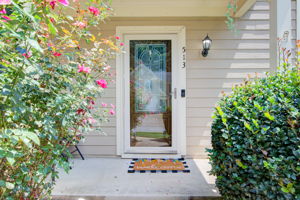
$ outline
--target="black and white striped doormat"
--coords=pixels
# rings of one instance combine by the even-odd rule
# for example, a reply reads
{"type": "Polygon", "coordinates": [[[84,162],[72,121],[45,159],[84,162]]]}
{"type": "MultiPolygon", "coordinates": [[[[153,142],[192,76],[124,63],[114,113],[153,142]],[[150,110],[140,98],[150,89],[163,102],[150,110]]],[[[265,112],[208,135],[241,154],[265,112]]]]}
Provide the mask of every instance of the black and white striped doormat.
{"type": "Polygon", "coordinates": [[[184,158],[174,159],[140,159],[134,158],[129,165],[128,173],[190,173],[190,170],[188,166],[186,160],[185,162],[184,158]],[[147,160],[161,160],[165,161],[167,160],[171,160],[175,162],[181,162],[184,166],[184,170],[135,170],[134,167],[135,163],[142,160],[142,161],[147,160]]]}

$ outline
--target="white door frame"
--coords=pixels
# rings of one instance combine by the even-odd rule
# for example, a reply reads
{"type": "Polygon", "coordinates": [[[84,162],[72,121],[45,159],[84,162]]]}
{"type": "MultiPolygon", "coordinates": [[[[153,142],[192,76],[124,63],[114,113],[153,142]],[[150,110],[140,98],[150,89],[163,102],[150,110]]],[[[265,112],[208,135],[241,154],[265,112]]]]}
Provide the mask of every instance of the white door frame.
{"type": "Polygon", "coordinates": [[[116,30],[117,36],[121,37],[121,42],[125,43],[125,53],[117,55],[116,62],[116,99],[117,141],[117,155],[120,155],[125,158],[126,157],[173,157],[184,156],[186,153],[186,98],[181,96],[181,90],[186,89],[185,38],[185,27],[181,26],[117,26],[116,30]],[[140,147],[128,148],[130,143],[128,137],[125,137],[125,134],[129,134],[129,122],[128,118],[129,114],[129,88],[127,83],[129,79],[129,40],[133,39],[142,40],[172,40],[172,77],[176,80],[172,80],[172,90],[175,86],[177,89],[177,96],[176,101],[172,96],[172,107],[176,108],[176,113],[172,114],[172,126],[172,130],[176,130],[173,134],[172,148],[164,147],[164,151],[161,151],[161,148],[155,147],[150,148],[148,147],[140,147]],[[151,149],[152,154],[145,154],[151,149]]]}

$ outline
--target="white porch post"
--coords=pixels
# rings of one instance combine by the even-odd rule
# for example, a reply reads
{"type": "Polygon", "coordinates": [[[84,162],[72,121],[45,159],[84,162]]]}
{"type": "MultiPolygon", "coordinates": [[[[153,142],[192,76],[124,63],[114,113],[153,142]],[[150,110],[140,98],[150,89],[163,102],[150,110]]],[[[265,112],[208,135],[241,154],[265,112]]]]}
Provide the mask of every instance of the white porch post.
{"type": "MultiPolygon", "coordinates": [[[[275,70],[279,63],[280,64],[277,38],[278,38],[282,39],[281,46],[281,47],[289,49],[292,49],[292,25],[291,0],[270,0],[271,11],[270,16],[270,45],[271,53],[270,51],[271,61],[271,66],[273,70],[275,70]]],[[[299,1],[297,1],[297,4],[299,4],[299,1]]]]}
{"type": "Polygon", "coordinates": [[[297,0],[297,9],[296,7],[297,11],[297,16],[296,21],[297,25],[296,23],[297,33],[297,40],[300,40],[300,0],[297,0]]]}

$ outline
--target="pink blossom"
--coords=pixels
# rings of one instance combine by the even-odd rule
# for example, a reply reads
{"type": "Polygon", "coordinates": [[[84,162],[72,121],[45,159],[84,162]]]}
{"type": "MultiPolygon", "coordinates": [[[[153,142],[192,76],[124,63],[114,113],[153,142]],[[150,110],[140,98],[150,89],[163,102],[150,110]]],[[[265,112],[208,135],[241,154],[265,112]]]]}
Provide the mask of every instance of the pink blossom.
{"type": "Polygon", "coordinates": [[[11,4],[11,0],[0,0],[0,5],[7,5],[11,4]]]}
{"type": "Polygon", "coordinates": [[[110,106],[114,109],[115,109],[115,105],[114,104],[110,104],[110,106]]]}
{"type": "Polygon", "coordinates": [[[85,65],[78,65],[78,72],[89,73],[91,72],[91,69],[88,67],[83,66],[85,65]]]}
{"type": "Polygon", "coordinates": [[[124,43],[122,42],[121,41],[120,46],[124,46],[124,43]]]}
{"type": "Polygon", "coordinates": [[[95,123],[96,121],[94,118],[90,117],[88,118],[83,120],[83,123],[87,123],[87,122],[91,124],[95,123]]]}
{"type": "Polygon", "coordinates": [[[107,107],[107,104],[102,102],[102,104],[101,102],[102,107],[107,107]]]}
{"type": "Polygon", "coordinates": [[[4,18],[6,20],[12,20],[7,16],[2,16],[2,18],[4,18]]]}
{"type": "Polygon", "coordinates": [[[0,9],[0,14],[7,14],[6,10],[5,9],[4,7],[1,11],[0,9]]]}
{"type": "Polygon", "coordinates": [[[98,16],[100,13],[99,9],[95,7],[92,7],[92,6],[88,8],[91,13],[95,16],[98,16]]]}
{"type": "Polygon", "coordinates": [[[121,38],[118,36],[114,37],[118,40],[121,38]]]}
{"type": "Polygon", "coordinates": [[[49,4],[53,10],[54,9],[55,9],[56,4],[56,0],[54,0],[50,2],[49,4]]]}
{"type": "Polygon", "coordinates": [[[76,22],[71,25],[77,26],[81,28],[85,28],[87,24],[85,23],[87,22],[76,21],[76,22]]]}
{"type": "Polygon", "coordinates": [[[61,56],[62,54],[57,52],[53,52],[53,55],[57,57],[61,56]]]}
{"type": "Polygon", "coordinates": [[[69,5],[69,1],[67,0],[58,0],[58,2],[65,6],[68,6],[69,5]]]}
{"type": "Polygon", "coordinates": [[[103,88],[107,88],[107,81],[102,79],[98,80],[97,79],[96,83],[103,88]]]}
{"type": "Polygon", "coordinates": [[[114,113],[116,112],[112,109],[110,109],[109,113],[112,115],[116,114],[114,113]]]}
{"type": "Polygon", "coordinates": [[[88,122],[92,124],[96,122],[96,120],[94,118],[90,117],[86,120],[88,120],[88,122]]]}
{"type": "Polygon", "coordinates": [[[26,53],[21,54],[28,59],[29,58],[32,56],[30,52],[26,53]]]}
{"type": "Polygon", "coordinates": [[[91,110],[92,109],[94,109],[94,107],[90,105],[86,107],[91,110]]]}

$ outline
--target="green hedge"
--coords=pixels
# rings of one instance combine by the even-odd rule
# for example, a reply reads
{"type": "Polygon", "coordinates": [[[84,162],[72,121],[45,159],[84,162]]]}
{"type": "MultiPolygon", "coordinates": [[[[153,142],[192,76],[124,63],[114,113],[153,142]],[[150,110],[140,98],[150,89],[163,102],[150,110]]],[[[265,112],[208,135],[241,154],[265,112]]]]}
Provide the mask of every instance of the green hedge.
{"type": "Polygon", "coordinates": [[[211,173],[217,177],[216,184],[222,196],[226,199],[274,199],[278,200],[283,199],[300,199],[300,73],[299,68],[294,68],[285,71],[246,83],[233,89],[233,93],[223,98],[219,103],[216,109],[212,126],[212,143],[213,149],[208,150],[212,168],[211,173]]]}

